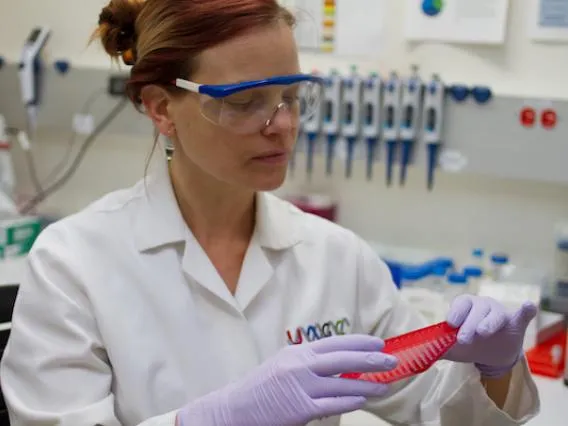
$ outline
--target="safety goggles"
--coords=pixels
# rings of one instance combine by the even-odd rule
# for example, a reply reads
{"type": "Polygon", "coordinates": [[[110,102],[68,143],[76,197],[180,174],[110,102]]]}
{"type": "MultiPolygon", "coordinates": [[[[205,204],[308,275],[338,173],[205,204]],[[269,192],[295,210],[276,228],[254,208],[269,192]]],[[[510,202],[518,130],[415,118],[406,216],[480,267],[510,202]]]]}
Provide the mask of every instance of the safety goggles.
{"type": "Polygon", "coordinates": [[[313,115],[321,100],[323,88],[323,78],[307,74],[297,74],[299,75],[282,76],[259,80],[223,85],[205,85],[178,78],[174,84],[179,88],[199,94],[201,113],[209,121],[233,132],[242,135],[257,133],[270,125],[279,112],[284,111],[293,126],[300,122],[308,119],[313,115]]]}

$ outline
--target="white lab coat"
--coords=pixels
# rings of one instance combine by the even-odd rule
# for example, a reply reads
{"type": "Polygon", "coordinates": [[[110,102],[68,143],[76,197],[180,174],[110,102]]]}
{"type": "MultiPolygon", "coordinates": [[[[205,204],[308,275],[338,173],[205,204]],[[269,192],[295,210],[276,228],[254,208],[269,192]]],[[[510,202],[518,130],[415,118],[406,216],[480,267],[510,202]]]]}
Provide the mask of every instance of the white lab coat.
{"type": "MultiPolygon", "coordinates": [[[[1,367],[1,382],[14,426],[60,425],[65,426],[121,425],[174,426],[175,411],[192,400],[236,380],[292,341],[301,338],[304,342],[322,334],[369,333],[385,338],[423,326],[420,318],[400,301],[386,266],[355,233],[301,211],[270,194],[258,195],[257,225],[243,264],[237,294],[233,297],[181,218],[165,168],[131,188],[110,194],[79,213],[50,226],[40,236],[31,253],[14,312],[12,333],[1,367]]],[[[515,369],[512,389],[504,411],[500,411],[486,396],[474,366],[449,363],[440,365],[419,377],[395,386],[389,396],[369,403],[366,409],[395,424],[443,426],[512,425],[522,424],[539,410],[538,393],[524,361],[515,369]]],[[[312,425],[339,425],[338,417],[315,421],[312,425]]]]}

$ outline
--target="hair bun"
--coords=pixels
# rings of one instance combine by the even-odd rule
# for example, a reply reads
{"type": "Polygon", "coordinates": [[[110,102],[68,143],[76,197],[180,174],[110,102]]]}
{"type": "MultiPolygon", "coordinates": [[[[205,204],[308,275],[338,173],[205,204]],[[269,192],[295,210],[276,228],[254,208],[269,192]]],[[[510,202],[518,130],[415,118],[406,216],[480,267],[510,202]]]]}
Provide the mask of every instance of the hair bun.
{"type": "Polygon", "coordinates": [[[111,0],[109,4],[102,10],[99,16],[99,25],[96,36],[100,39],[104,49],[111,57],[116,58],[122,57],[123,61],[128,65],[133,65],[136,60],[136,43],[137,39],[136,30],[136,21],[144,5],[144,0],[111,0]]]}

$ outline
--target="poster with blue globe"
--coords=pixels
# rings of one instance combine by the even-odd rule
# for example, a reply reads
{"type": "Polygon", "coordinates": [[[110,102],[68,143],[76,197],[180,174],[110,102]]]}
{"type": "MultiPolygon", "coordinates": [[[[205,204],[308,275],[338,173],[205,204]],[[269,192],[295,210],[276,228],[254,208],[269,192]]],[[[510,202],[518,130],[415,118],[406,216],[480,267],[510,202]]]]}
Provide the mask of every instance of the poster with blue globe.
{"type": "Polygon", "coordinates": [[[465,44],[503,44],[506,38],[509,7],[509,0],[406,0],[406,16],[405,31],[406,39],[410,41],[432,41],[465,44]]]}

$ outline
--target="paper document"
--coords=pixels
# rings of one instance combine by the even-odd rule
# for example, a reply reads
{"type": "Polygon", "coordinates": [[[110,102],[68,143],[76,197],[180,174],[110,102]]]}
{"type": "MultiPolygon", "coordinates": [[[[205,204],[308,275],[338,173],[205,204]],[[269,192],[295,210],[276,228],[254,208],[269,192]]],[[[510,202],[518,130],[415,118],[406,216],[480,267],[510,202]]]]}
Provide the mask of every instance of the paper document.
{"type": "Polygon", "coordinates": [[[349,55],[378,56],[384,43],[383,28],[387,0],[280,0],[281,4],[287,7],[296,15],[298,23],[295,32],[296,39],[300,49],[331,53],[337,55],[349,55]]]}
{"type": "Polygon", "coordinates": [[[530,2],[533,10],[529,10],[529,34],[534,41],[562,42],[564,43],[568,42],[568,0],[535,0],[530,2]]]}
{"type": "Polygon", "coordinates": [[[407,40],[416,41],[435,41],[466,44],[501,44],[505,42],[508,19],[509,0],[406,0],[406,25],[405,32],[407,40]]]}

